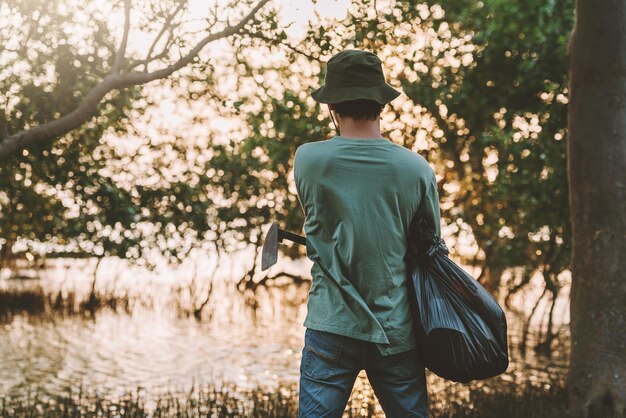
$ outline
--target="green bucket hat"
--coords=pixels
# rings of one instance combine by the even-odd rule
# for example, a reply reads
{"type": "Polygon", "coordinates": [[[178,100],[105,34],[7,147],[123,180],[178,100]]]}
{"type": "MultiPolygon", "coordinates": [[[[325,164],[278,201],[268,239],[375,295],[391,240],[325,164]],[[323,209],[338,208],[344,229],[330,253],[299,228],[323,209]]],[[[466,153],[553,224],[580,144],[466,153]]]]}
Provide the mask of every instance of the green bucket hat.
{"type": "Polygon", "coordinates": [[[401,93],[385,82],[381,61],[373,52],[353,49],[342,51],[333,56],[327,63],[327,71],[324,85],[312,92],[313,99],[320,103],[330,104],[359,99],[368,99],[373,100],[381,104],[385,104],[398,97],[401,93]]]}

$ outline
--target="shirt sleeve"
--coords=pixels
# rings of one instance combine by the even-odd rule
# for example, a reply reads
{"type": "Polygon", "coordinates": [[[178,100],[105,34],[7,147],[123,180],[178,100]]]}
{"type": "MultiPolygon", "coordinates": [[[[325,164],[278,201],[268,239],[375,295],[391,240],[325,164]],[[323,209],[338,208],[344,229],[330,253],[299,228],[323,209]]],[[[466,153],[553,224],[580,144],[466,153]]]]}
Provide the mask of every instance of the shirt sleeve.
{"type": "Polygon", "coordinates": [[[300,146],[295,150],[293,172],[294,170],[294,179],[296,187],[296,194],[301,208],[306,218],[306,213],[305,206],[303,202],[301,183],[300,169],[301,169],[299,162],[300,158],[299,155],[302,151],[300,146]]]}
{"type": "Polygon", "coordinates": [[[407,252],[406,259],[417,256],[425,251],[429,244],[429,240],[419,232],[418,222],[422,219],[426,221],[427,225],[432,229],[437,237],[441,237],[440,214],[440,210],[439,201],[436,178],[433,172],[432,178],[428,183],[426,190],[417,210],[412,219],[407,238],[407,252]]]}
{"type": "Polygon", "coordinates": [[[418,215],[421,215],[427,222],[429,226],[433,227],[436,236],[441,237],[441,227],[440,208],[436,177],[433,172],[432,180],[430,182],[425,198],[422,204],[421,211],[418,215]]]}

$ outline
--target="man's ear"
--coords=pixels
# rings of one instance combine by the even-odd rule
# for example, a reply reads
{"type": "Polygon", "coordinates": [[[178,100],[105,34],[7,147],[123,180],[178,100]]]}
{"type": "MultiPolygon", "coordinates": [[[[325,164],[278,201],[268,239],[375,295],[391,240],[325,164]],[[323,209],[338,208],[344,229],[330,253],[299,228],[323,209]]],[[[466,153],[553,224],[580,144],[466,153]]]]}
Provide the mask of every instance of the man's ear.
{"type": "Polygon", "coordinates": [[[330,112],[331,112],[331,116],[333,116],[333,113],[335,117],[339,117],[339,116],[336,111],[335,105],[333,104],[328,104],[329,113],[330,112]]]}

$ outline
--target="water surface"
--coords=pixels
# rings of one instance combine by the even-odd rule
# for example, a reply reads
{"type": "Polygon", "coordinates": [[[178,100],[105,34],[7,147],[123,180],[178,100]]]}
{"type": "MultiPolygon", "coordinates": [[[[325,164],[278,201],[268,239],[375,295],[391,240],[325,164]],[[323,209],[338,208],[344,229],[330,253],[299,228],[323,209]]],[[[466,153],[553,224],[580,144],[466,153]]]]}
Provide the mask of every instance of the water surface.
{"type": "MultiPolygon", "coordinates": [[[[43,318],[18,316],[0,325],[0,396],[19,398],[33,392],[51,395],[62,394],[78,386],[114,396],[136,388],[151,390],[190,388],[194,383],[231,382],[241,387],[297,383],[304,330],[302,324],[306,310],[307,284],[286,284],[242,293],[235,287],[235,280],[215,277],[211,297],[201,321],[180,313],[180,307],[201,301],[207,283],[188,272],[172,280],[162,280],[151,273],[142,278],[131,272],[122,273],[111,268],[98,278],[98,285],[112,292],[123,291],[132,298],[151,302],[138,305],[130,314],[106,310],[98,311],[93,318],[47,316],[43,318]],[[196,292],[189,292],[189,286],[196,286],[196,292]]],[[[511,367],[501,379],[509,381],[532,381],[549,383],[565,373],[566,362],[563,341],[557,341],[558,350],[549,358],[535,355],[531,349],[523,358],[514,345],[519,338],[520,323],[515,315],[509,314],[510,339],[513,343],[511,367]]],[[[15,286],[41,286],[50,291],[73,288],[88,290],[92,276],[84,266],[51,272],[38,281],[27,283],[0,282],[0,287],[15,286]]],[[[435,376],[429,376],[429,385],[442,384],[435,376]]],[[[241,272],[230,270],[224,274],[239,278],[241,272]]],[[[306,266],[299,266],[305,276],[309,273],[306,266]]],[[[520,300],[533,299],[527,295],[520,300]]]]}

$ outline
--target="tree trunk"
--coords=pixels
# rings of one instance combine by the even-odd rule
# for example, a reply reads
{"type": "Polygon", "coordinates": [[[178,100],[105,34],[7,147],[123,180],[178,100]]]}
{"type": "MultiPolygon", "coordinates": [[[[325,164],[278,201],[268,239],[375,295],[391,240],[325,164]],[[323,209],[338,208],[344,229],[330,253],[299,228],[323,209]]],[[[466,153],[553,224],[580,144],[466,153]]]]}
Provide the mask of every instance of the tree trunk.
{"type": "Polygon", "coordinates": [[[504,268],[499,267],[494,267],[486,265],[483,269],[479,282],[493,295],[497,298],[499,293],[499,289],[504,268]]]}
{"type": "Polygon", "coordinates": [[[572,343],[568,381],[570,400],[570,413],[572,417],[625,417],[626,398],[626,207],[626,0],[608,0],[601,2],[586,0],[577,0],[576,22],[570,43],[570,87],[568,155],[568,166],[573,239],[571,309],[571,333],[572,343]]]}

